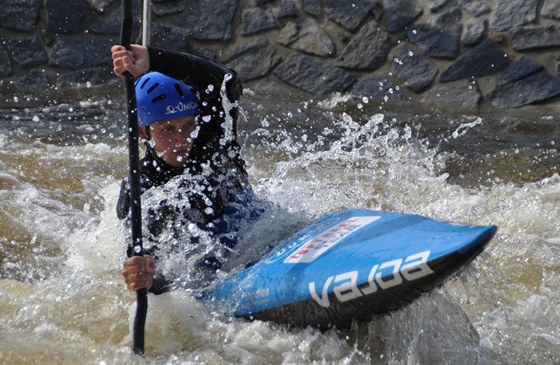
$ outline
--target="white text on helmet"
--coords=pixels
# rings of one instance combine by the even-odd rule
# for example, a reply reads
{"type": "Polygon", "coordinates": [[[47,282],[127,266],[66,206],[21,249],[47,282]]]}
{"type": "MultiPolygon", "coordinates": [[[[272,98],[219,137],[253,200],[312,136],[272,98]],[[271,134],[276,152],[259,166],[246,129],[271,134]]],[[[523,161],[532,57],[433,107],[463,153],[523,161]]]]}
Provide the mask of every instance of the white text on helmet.
{"type": "Polygon", "coordinates": [[[179,102],[176,106],[170,105],[167,106],[166,110],[166,114],[173,114],[180,113],[185,111],[194,110],[198,108],[198,104],[194,101],[192,101],[188,103],[179,102]]]}

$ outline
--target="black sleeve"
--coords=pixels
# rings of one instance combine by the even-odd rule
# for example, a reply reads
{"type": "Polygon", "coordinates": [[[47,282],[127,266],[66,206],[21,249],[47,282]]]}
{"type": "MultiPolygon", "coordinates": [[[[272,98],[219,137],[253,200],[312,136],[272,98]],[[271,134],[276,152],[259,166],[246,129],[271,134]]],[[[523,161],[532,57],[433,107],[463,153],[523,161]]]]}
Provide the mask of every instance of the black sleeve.
{"type": "Polygon", "coordinates": [[[153,282],[152,286],[150,287],[149,292],[154,293],[152,294],[158,295],[169,291],[169,283],[164,276],[160,273],[156,271],[154,275],[153,282]]]}
{"type": "Polygon", "coordinates": [[[230,74],[231,78],[226,85],[227,95],[231,102],[238,101],[242,93],[242,87],[235,71],[209,58],[199,55],[188,53],[177,52],[153,48],[149,48],[150,66],[150,70],[160,72],[180,80],[195,87],[203,94],[208,90],[208,86],[212,84],[213,90],[206,95],[211,97],[219,94],[220,88],[226,74],[230,74]]]}
{"type": "Polygon", "coordinates": [[[124,178],[121,183],[120,193],[119,196],[116,208],[117,217],[121,220],[127,217],[130,209],[130,189],[128,185],[128,181],[124,178]]]}

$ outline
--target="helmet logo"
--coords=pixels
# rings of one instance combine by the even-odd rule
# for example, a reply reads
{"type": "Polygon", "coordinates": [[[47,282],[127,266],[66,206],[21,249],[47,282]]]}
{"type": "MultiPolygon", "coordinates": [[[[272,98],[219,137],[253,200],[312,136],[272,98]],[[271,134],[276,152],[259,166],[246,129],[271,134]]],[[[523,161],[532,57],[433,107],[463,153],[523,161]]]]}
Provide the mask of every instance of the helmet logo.
{"type": "Polygon", "coordinates": [[[166,109],[166,114],[174,114],[184,112],[191,110],[195,113],[198,108],[198,104],[194,101],[193,101],[186,103],[180,102],[176,105],[175,106],[171,105],[168,105],[166,109]]]}

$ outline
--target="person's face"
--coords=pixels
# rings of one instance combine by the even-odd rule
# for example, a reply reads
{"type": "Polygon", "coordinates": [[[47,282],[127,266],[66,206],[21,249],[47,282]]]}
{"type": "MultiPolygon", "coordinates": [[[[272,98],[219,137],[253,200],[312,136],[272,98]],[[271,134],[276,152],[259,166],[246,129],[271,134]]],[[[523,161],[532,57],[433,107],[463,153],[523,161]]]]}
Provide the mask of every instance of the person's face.
{"type": "Polygon", "coordinates": [[[149,126],[154,149],[163,160],[168,164],[175,167],[180,167],[186,164],[193,142],[193,133],[197,126],[194,116],[186,116],[163,121],[159,121],[149,126]]]}

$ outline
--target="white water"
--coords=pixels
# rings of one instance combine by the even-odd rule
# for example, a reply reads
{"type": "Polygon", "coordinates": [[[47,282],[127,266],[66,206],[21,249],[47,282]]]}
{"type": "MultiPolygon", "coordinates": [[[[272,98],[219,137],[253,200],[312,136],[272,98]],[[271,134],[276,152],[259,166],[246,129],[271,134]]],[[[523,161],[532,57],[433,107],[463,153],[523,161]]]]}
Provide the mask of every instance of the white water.
{"type": "MultiPolygon", "coordinates": [[[[256,193],[275,204],[275,208],[248,232],[239,247],[242,261],[262,249],[262,236],[269,240],[286,234],[323,213],[342,208],[357,207],[417,213],[439,219],[475,224],[496,224],[500,228],[485,252],[455,279],[403,309],[342,332],[333,329],[324,333],[314,329],[292,329],[270,323],[227,318],[196,301],[189,293],[177,292],[150,297],[146,334],[146,358],[131,355],[130,319],[134,312],[135,295],[126,290],[119,271],[125,253],[123,234],[114,212],[120,180],[127,170],[126,142],[92,141],[53,144],[36,139],[26,140],[16,133],[0,134],[0,225],[0,364],[332,364],[465,364],[560,363],[560,227],[557,222],[560,199],[560,177],[556,174],[520,183],[493,178],[492,173],[476,172],[482,184],[456,184],[445,168],[451,153],[431,148],[426,140],[416,136],[414,125],[393,122],[392,117],[363,110],[359,119],[336,110],[337,100],[332,100],[314,115],[313,130],[278,128],[278,123],[297,123],[297,114],[304,114],[308,104],[292,104],[290,110],[276,111],[263,115],[253,111],[256,126],[240,125],[256,193]]],[[[492,121],[461,121],[443,137],[459,143],[492,121]]],[[[497,159],[511,151],[505,146],[493,152],[497,159]]]]}

